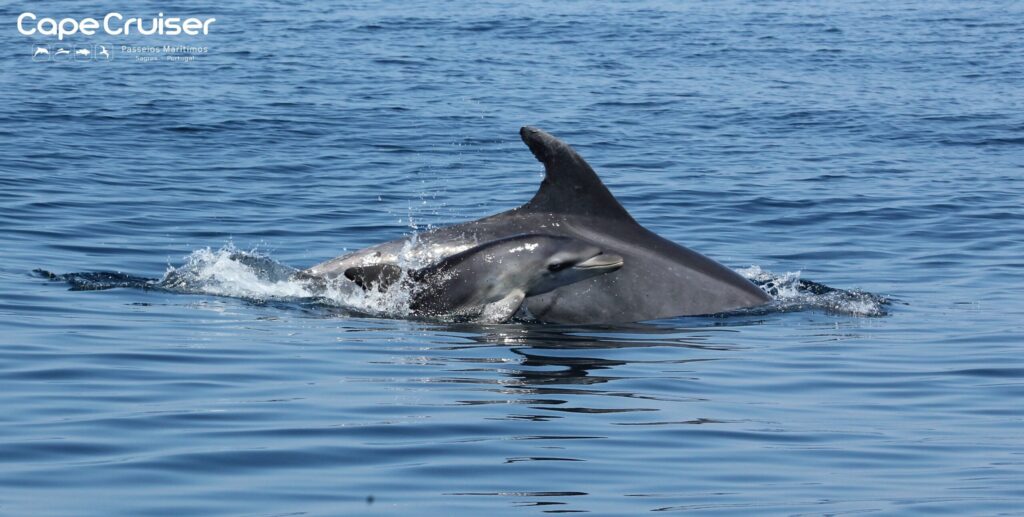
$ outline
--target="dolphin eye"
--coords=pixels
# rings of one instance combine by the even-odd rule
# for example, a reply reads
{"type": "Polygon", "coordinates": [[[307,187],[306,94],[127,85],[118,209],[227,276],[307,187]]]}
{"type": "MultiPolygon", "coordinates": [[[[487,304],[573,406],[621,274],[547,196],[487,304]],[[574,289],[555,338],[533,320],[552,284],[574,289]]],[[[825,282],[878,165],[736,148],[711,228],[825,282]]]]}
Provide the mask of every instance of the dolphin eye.
{"type": "Polygon", "coordinates": [[[560,271],[570,266],[570,264],[566,262],[554,262],[549,264],[547,268],[550,272],[555,272],[560,271]]]}

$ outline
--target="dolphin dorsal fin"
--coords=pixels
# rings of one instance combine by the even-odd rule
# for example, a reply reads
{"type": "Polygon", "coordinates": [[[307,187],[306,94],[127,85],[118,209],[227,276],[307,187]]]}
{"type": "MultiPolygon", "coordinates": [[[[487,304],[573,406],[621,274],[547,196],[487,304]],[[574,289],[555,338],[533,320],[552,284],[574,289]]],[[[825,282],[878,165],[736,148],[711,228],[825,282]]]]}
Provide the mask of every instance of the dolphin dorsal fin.
{"type": "Polygon", "coordinates": [[[535,127],[526,126],[521,128],[520,133],[522,139],[541,163],[545,165],[545,177],[538,191],[530,201],[521,208],[525,210],[595,216],[610,218],[634,220],[615,198],[590,166],[572,147],[555,137],[535,127]]]}

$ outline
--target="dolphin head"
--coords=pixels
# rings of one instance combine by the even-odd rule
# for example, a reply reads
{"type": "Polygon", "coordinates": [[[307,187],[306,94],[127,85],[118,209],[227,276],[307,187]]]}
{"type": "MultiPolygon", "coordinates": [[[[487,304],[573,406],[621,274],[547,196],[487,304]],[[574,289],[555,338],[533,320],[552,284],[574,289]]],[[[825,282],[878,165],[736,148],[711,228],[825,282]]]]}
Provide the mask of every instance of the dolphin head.
{"type": "Polygon", "coordinates": [[[522,237],[524,247],[531,248],[530,263],[526,269],[531,273],[532,279],[527,284],[526,295],[531,296],[545,293],[560,287],[618,270],[625,263],[620,255],[604,253],[601,248],[583,240],[559,236],[541,235],[527,235],[522,237]]]}

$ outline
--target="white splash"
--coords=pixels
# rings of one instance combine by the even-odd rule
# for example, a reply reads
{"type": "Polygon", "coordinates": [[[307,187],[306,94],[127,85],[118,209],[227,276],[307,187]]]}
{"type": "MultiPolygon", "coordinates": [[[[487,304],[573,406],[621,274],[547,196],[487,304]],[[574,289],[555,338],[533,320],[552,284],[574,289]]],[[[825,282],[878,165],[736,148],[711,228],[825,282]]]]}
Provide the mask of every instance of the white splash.
{"type": "Polygon", "coordinates": [[[395,287],[383,292],[375,290],[366,291],[345,280],[324,282],[296,277],[297,269],[282,264],[257,250],[240,251],[230,244],[218,250],[207,248],[197,250],[186,257],[183,265],[169,268],[160,283],[161,287],[178,292],[235,297],[259,301],[313,302],[367,315],[397,318],[407,317],[410,294],[402,282],[395,283],[395,287]]]}
{"type": "Polygon", "coordinates": [[[781,275],[766,271],[756,265],[736,271],[753,282],[773,298],[773,302],[766,308],[754,308],[752,312],[792,312],[810,310],[819,310],[831,313],[863,317],[882,316],[887,314],[886,308],[892,302],[886,297],[859,290],[846,290],[833,288],[816,282],[801,279],[801,272],[788,272],[781,275]]]}
{"type": "Polygon", "coordinates": [[[256,251],[242,252],[229,244],[216,251],[209,248],[197,250],[185,258],[185,263],[179,267],[170,266],[160,284],[165,287],[189,292],[263,300],[273,298],[299,298],[312,296],[311,292],[302,284],[290,279],[295,270],[283,265],[256,251]]]}

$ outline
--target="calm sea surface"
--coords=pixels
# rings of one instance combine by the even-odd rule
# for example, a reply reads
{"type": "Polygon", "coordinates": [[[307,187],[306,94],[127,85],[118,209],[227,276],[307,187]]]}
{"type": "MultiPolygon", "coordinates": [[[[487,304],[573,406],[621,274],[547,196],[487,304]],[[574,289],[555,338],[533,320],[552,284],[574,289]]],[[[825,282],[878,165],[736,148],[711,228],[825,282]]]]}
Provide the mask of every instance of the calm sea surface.
{"type": "Polygon", "coordinates": [[[247,1],[212,3],[167,0],[84,9],[81,2],[8,2],[0,10],[0,515],[529,515],[552,512],[634,515],[654,511],[706,514],[1024,514],[1024,2],[795,2],[631,3],[461,2],[352,3],[247,1]],[[799,278],[887,297],[889,304],[797,298],[783,310],[729,317],[680,318],[627,326],[449,325],[356,316],[339,305],[314,300],[232,258],[241,255],[274,267],[305,267],[352,249],[515,207],[533,196],[543,171],[516,133],[525,124],[538,125],[573,144],[638,220],[656,232],[740,270],[784,282],[799,278]],[[71,37],[67,45],[110,43],[115,52],[111,62],[32,62],[33,45],[59,42],[18,35],[14,18],[29,9],[41,16],[190,15],[218,18],[207,38],[71,37]],[[132,288],[77,292],[32,272],[112,271],[158,279],[171,267],[188,269],[207,282],[188,294],[132,288]],[[140,61],[119,46],[155,43],[209,47],[192,62],[140,61]]]}

